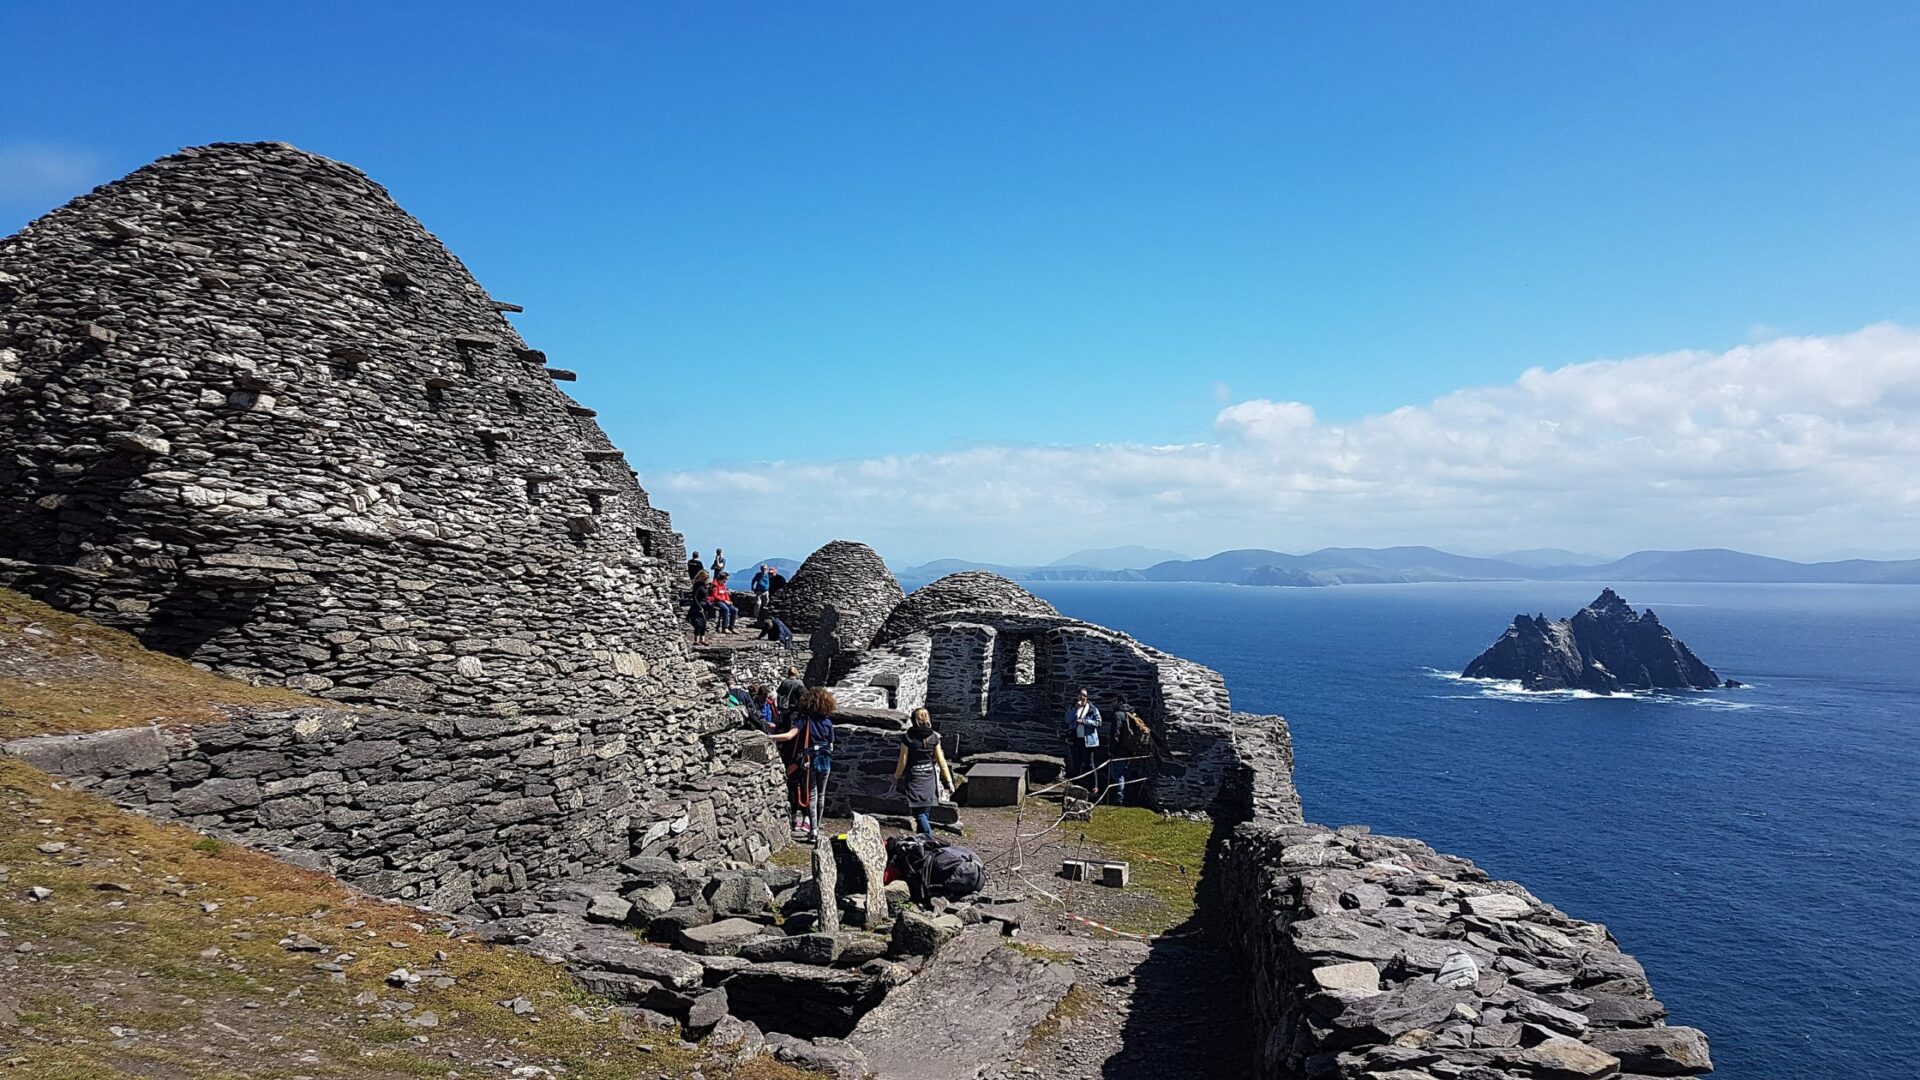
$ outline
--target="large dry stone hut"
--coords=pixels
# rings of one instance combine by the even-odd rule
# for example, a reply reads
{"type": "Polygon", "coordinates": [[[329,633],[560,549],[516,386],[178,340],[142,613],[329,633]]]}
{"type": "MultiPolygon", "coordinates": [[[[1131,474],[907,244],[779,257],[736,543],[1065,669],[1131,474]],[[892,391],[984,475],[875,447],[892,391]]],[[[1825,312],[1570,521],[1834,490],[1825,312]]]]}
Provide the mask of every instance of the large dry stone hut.
{"type": "MultiPolygon", "coordinates": [[[[313,854],[349,881],[444,908],[626,857],[634,849],[759,856],[783,841],[780,778],[703,686],[668,596],[681,582],[682,543],[585,408],[555,385],[574,378],[524,342],[504,317],[517,307],[494,299],[447,249],[360,171],[281,143],[188,148],[80,197],[0,243],[0,581],[228,675],[277,683],[359,707],[133,735],[84,751],[114,796],[160,813],[313,854]]],[[[75,767],[58,745],[33,751],[50,767],[75,767]]]]}
{"type": "Polygon", "coordinates": [[[614,710],[687,690],[687,657],[667,598],[682,544],[585,408],[555,386],[573,378],[520,339],[497,302],[435,237],[357,169],[280,144],[219,144],[182,151],[77,199],[0,244],[0,442],[0,579],[219,670],[341,699],[433,709],[614,710]]]}

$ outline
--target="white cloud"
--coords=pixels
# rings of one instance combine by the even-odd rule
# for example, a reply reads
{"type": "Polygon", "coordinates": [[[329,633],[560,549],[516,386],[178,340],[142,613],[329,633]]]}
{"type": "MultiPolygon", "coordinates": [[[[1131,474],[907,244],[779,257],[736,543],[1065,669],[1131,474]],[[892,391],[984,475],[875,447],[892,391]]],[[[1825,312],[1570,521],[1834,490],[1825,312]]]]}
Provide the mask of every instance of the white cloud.
{"type": "Polygon", "coordinates": [[[1883,323],[1838,336],[1782,338],[1716,353],[1688,351],[1527,371],[1510,384],[1470,388],[1347,424],[1322,424],[1306,403],[1251,400],[1228,405],[1216,415],[1217,442],[1183,445],[996,446],[838,462],[779,462],[650,476],[659,498],[686,528],[740,533],[740,522],[772,523],[759,535],[733,543],[796,556],[834,535],[869,540],[896,562],[945,555],[1012,561],[1051,558],[1080,547],[1143,542],[1204,553],[1244,545],[1299,551],[1330,544],[1428,543],[1485,550],[1549,545],[1618,552],[1644,547],[1730,546],[1789,556],[1812,556],[1846,545],[1904,551],[1920,536],[1920,330],[1883,323]]]}
{"type": "Polygon", "coordinates": [[[101,179],[102,160],[99,155],[80,149],[43,144],[22,143],[0,146],[0,203],[18,203],[38,206],[49,201],[64,201],[95,186],[101,179]]]}

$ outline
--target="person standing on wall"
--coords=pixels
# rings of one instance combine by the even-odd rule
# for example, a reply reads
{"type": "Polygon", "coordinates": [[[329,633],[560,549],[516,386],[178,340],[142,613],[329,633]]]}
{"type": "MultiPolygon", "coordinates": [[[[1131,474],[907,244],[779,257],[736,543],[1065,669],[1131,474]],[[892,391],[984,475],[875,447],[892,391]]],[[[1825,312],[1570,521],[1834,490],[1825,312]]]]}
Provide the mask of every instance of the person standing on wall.
{"type": "Polygon", "coordinates": [[[1083,687],[1078,690],[1074,703],[1067,710],[1064,735],[1068,750],[1067,781],[1079,783],[1097,796],[1100,789],[1095,757],[1100,748],[1101,712],[1092,702],[1088,690],[1083,687]]]}
{"type": "Polygon", "coordinates": [[[723,550],[716,547],[710,570],[713,577],[717,580],[725,571],[726,562],[723,550]]]}
{"type": "Polygon", "coordinates": [[[706,569],[700,558],[700,552],[694,551],[687,564],[689,579],[697,579],[706,574],[706,569]]]}
{"type": "Polygon", "coordinates": [[[769,607],[771,583],[773,574],[770,565],[762,564],[750,581],[750,589],[754,602],[754,615],[756,619],[768,613],[769,607]]]}
{"type": "Polygon", "coordinates": [[[920,834],[932,837],[930,811],[942,801],[940,785],[943,778],[948,791],[957,787],[943,751],[940,735],[934,730],[928,709],[920,708],[913,711],[911,726],[900,738],[901,746],[892,779],[894,788],[901,792],[920,834]]]}
{"type": "Polygon", "coordinates": [[[1136,791],[1136,802],[1144,797],[1140,794],[1153,772],[1153,736],[1147,723],[1126,699],[1122,697],[1115,712],[1108,775],[1116,805],[1128,805],[1128,787],[1130,782],[1136,791]]]}
{"type": "Polygon", "coordinates": [[[825,688],[813,687],[805,689],[799,696],[792,724],[787,730],[770,737],[776,742],[796,744],[795,759],[797,770],[802,773],[800,791],[808,817],[803,840],[810,843],[817,841],[827,784],[832,768],[833,718],[838,702],[825,688]]]}

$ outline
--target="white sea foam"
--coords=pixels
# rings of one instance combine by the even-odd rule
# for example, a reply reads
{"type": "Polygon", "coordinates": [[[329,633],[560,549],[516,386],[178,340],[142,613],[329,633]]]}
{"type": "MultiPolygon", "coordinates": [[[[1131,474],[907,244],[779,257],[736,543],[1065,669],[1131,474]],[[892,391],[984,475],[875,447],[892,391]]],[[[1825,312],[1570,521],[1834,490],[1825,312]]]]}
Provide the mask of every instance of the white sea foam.
{"type": "Polygon", "coordinates": [[[1610,694],[1602,694],[1580,689],[1548,690],[1526,690],[1518,680],[1472,678],[1442,669],[1422,668],[1422,672],[1434,678],[1476,688],[1472,693],[1438,695],[1451,700],[1490,699],[1541,704],[1585,700],[1647,701],[1721,709],[1746,709],[1755,707],[1754,703],[1730,701],[1702,691],[1664,690],[1628,690],[1610,694]]]}

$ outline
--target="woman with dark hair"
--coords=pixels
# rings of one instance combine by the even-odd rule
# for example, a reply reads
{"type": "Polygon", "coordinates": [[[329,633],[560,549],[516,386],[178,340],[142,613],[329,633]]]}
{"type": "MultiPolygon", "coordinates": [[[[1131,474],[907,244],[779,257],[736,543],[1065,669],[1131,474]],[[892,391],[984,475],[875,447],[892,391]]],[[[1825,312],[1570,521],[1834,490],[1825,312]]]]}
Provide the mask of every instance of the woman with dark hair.
{"type": "Polygon", "coordinates": [[[943,752],[940,735],[934,730],[928,709],[920,708],[913,711],[911,727],[901,737],[899,754],[892,779],[895,790],[900,790],[914,818],[918,833],[932,837],[930,810],[940,802],[940,783],[943,778],[949,790],[957,786],[943,752]],[[902,775],[907,778],[902,788],[902,775]]]}
{"type": "Polygon", "coordinates": [[[826,787],[832,767],[833,719],[838,704],[831,692],[821,687],[808,687],[798,696],[788,729],[771,736],[774,741],[794,744],[793,760],[789,765],[790,777],[794,777],[801,803],[807,814],[804,840],[809,843],[817,840],[826,787]]]}

